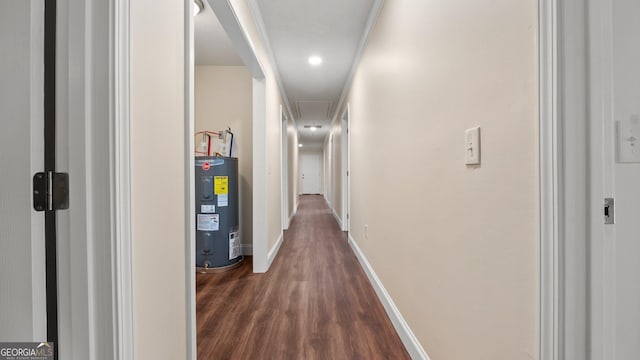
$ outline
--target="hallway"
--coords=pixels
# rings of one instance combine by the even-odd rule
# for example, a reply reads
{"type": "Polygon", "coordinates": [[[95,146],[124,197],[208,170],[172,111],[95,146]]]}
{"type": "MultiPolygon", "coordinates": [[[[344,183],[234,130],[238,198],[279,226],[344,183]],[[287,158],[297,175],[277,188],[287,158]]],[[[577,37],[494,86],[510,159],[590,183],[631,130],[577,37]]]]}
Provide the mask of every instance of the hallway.
{"type": "Polygon", "coordinates": [[[197,313],[198,359],[410,359],[359,263],[348,244],[345,233],[341,232],[323,197],[316,195],[301,196],[298,211],[285,235],[281,249],[269,272],[265,274],[252,274],[251,258],[247,259],[241,267],[225,273],[197,276],[197,313]]]}

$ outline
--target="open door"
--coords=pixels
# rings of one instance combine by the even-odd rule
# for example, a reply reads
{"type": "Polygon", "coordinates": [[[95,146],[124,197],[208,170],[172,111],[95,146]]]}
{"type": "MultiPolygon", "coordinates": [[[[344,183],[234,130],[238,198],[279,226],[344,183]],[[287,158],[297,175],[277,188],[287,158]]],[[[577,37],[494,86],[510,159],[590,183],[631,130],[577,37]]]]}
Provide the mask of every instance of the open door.
{"type": "Polygon", "coordinates": [[[0,190],[0,340],[4,342],[52,342],[57,345],[58,328],[57,311],[56,238],[54,201],[59,193],[54,194],[55,148],[55,0],[0,1],[0,83],[0,190]]]}
{"type": "Polygon", "coordinates": [[[44,0],[29,0],[25,1],[0,1],[0,79],[0,134],[0,209],[0,340],[7,342],[45,341],[47,335],[45,261],[45,214],[35,210],[32,204],[32,175],[44,170],[44,0]]]}
{"type": "Polygon", "coordinates": [[[590,186],[591,246],[590,253],[591,295],[590,304],[591,308],[589,349],[592,359],[640,359],[640,285],[638,278],[640,271],[640,124],[640,103],[637,98],[640,93],[640,43],[636,40],[640,30],[640,24],[637,20],[640,15],[640,2],[626,0],[604,0],[589,3],[590,95],[591,143],[590,186]]]}

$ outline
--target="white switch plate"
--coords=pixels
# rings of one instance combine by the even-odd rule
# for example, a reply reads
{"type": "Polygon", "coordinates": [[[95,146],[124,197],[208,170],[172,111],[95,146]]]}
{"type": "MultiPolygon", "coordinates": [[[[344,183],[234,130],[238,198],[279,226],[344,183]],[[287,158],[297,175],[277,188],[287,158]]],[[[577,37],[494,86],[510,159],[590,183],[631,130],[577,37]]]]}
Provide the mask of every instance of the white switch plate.
{"type": "Polygon", "coordinates": [[[640,118],[634,117],[627,120],[617,121],[617,161],[620,163],[640,163],[640,118]]]}
{"type": "Polygon", "coordinates": [[[465,130],[465,165],[480,165],[480,126],[468,129],[465,130]]]}

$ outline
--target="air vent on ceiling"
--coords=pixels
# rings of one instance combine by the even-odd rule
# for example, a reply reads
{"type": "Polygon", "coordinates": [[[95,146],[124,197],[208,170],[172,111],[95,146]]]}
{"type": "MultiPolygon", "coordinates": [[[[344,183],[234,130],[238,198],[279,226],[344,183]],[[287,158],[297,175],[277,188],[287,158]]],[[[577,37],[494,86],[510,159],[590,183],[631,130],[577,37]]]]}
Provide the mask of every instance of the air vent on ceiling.
{"type": "Polygon", "coordinates": [[[316,101],[298,101],[297,104],[300,119],[304,119],[323,120],[329,119],[332,102],[330,101],[323,101],[320,100],[316,101]]]}

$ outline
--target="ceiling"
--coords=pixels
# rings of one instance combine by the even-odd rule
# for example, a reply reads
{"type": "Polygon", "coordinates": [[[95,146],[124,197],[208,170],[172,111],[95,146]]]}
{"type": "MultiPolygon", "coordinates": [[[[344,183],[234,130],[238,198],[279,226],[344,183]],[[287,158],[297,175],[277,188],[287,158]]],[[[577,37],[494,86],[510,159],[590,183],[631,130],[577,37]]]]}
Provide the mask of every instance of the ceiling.
{"type": "Polygon", "coordinates": [[[374,0],[255,0],[261,16],[265,32],[270,44],[287,98],[297,124],[301,142],[305,148],[320,148],[329,131],[330,125],[361,43],[374,0]],[[309,56],[319,56],[324,60],[320,66],[313,66],[308,63],[309,56]],[[308,128],[313,125],[321,125],[320,129],[312,131],[308,128]]]}
{"type": "MultiPolygon", "coordinates": [[[[287,100],[297,124],[300,142],[307,149],[320,149],[328,133],[344,88],[349,78],[352,65],[363,40],[365,29],[375,0],[250,0],[259,13],[257,21],[267,37],[287,100]],[[311,56],[320,56],[323,61],[319,66],[311,66],[307,59],[311,56]],[[310,126],[319,126],[316,131],[311,131],[310,126]]],[[[195,65],[239,66],[243,64],[232,44],[207,2],[203,1],[206,9],[195,17],[195,65]]]]}
{"type": "Polygon", "coordinates": [[[233,47],[232,43],[207,1],[203,1],[204,5],[204,9],[195,17],[194,26],[195,65],[201,65],[228,66],[240,66],[244,65],[241,59],[233,47]]]}

